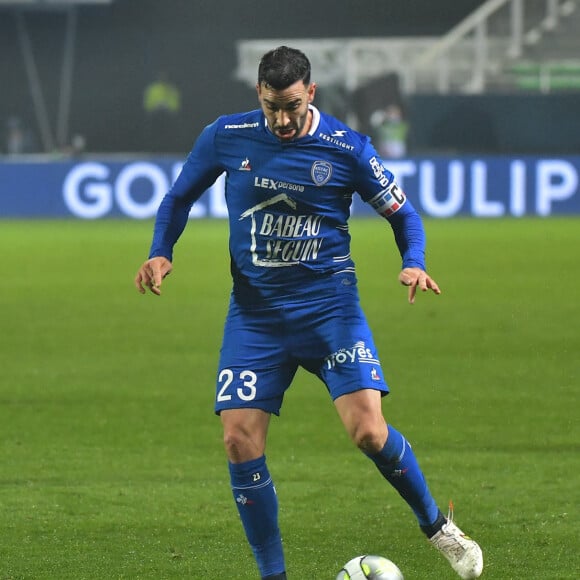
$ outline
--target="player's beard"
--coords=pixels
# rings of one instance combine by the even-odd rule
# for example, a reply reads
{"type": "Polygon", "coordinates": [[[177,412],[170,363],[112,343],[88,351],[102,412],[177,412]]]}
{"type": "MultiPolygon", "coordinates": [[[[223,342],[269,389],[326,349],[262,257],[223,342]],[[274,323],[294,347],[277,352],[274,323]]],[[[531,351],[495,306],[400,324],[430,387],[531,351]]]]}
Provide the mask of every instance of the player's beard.
{"type": "Polygon", "coordinates": [[[280,140],[285,141],[294,139],[301,137],[308,119],[309,111],[307,111],[304,115],[296,119],[296,121],[289,123],[283,127],[279,125],[274,125],[272,131],[280,140]]]}

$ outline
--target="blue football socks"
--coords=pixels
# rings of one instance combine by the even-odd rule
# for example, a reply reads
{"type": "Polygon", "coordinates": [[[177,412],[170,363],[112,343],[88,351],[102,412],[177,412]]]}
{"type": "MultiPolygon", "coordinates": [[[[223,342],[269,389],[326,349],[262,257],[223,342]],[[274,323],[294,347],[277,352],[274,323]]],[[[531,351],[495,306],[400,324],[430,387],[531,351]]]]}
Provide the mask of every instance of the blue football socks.
{"type": "Polygon", "coordinates": [[[285,565],[280,532],[278,525],[278,502],[275,489],[267,467],[265,455],[256,459],[238,464],[229,463],[230,477],[233,494],[247,538],[253,551],[260,573],[262,577],[284,578],[285,565]]]}
{"type": "Polygon", "coordinates": [[[420,469],[411,447],[404,437],[389,424],[387,441],[381,452],[369,456],[384,477],[398,492],[408,504],[415,514],[421,527],[428,527],[438,520],[440,512],[427,486],[423,473],[420,469]]]}

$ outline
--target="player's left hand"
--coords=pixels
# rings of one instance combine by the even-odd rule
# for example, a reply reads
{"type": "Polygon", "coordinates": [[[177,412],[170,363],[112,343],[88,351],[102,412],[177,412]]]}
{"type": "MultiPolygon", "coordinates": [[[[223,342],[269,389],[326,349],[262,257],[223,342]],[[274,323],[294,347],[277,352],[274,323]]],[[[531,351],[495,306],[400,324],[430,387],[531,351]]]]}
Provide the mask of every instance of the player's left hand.
{"type": "Polygon", "coordinates": [[[140,293],[145,294],[147,287],[154,294],[160,296],[161,292],[160,288],[163,280],[172,270],[172,264],[167,258],[159,256],[149,259],[140,267],[135,277],[134,282],[135,286],[140,293]]]}
{"type": "Polygon", "coordinates": [[[441,294],[441,290],[435,281],[423,270],[416,267],[403,269],[399,275],[398,279],[401,284],[408,287],[408,300],[410,304],[414,303],[417,290],[418,287],[424,292],[430,289],[437,295],[441,294]]]}

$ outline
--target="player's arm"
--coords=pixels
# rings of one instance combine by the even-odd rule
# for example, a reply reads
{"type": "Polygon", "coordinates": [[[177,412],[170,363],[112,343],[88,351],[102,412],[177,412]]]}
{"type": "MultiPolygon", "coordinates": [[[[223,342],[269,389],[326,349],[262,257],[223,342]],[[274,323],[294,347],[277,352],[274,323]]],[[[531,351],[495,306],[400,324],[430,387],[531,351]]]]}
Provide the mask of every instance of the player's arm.
{"type": "Polygon", "coordinates": [[[401,208],[386,218],[391,225],[398,248],[402,258],[402,269],[398,278],[400,283],[408,287],[408,299],[410,304],[414,303],[416,293],[418,288],[422,291],[432,290],[436,295],[441,293],[439,286],[433,278],[426,272],[425,261],[425,248],[426,240],[422,220],[410,202],[407,198],[401,208]]]}
{"type": "Polygon", "coordinates": [[[410,304],[414,303],[417,287],[424,291],[429,289],[440,295],[440,290],[436,282],[427,274],[425,264],[425,253],[426,239],[422,221],[419,215],[400,187],[396,184],[393,174],[385,168],[379,156],[368,142],[359,159],[359,178],[356,187],[363,200],[371,205],[375,211],[389,222],[392,228],[397,246],[402,258],[402,268],[399,278],[400,283],[409,287],[408,296],[410,304]]]}
{"type": "Polygon", "coordinates": [[[162,281],[172,270],[173,250],[186,225],[192,205],[215,181],[223,171],[222,167],[217,163],[214,144],[216,123],[205,128],[197,140],[172,188],[164,197],[157,212],[153,237],[148,259],[139,269],[134,281],[139,292],[144,293],[146,287],[159,296],[162,281]]]}

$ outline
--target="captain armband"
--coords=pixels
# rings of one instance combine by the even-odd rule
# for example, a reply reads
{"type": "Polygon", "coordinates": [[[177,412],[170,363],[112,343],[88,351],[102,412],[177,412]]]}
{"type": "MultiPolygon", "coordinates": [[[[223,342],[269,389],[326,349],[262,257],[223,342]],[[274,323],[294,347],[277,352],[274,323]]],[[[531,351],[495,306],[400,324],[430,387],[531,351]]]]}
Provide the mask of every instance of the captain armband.
{"type": "Polygon", "coordinates": [[[397,212],[406,202],[406,196],[402,189],[395,183],[391,183],[388,188],[384,190],[367,202],[375,209],[375,211],[384,217],[387,218],[397,212]]]}

